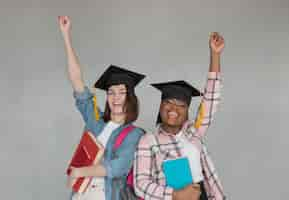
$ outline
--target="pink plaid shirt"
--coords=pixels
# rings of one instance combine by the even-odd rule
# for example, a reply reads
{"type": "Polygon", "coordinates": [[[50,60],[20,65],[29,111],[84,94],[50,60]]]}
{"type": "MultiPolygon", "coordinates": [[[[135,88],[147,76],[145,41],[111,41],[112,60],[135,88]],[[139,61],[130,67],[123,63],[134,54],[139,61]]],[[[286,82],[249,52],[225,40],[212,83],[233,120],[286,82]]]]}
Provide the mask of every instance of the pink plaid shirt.
{"type": "MultiPolygon", "coordinates": [[[[173,134],[167,133],[159,127],[155,134],[147,133],[141,138],[135,155],[134,170],[134,186],[136,194],[144,199],[157,200],[171,200],[173,189],[170,187],[166,186],[166,182],[164,174],[162,170],[162,162],[165,160],[181,157],[182,155],[178,141],[173,134]]],[[[202,141],[204,135],[211,123],[218,104],[220,100],[220,90],[221,86],[220,73],[216,72],[209,72],[207,82],[196,119],[193,121],[188,121],[183,125],[182,130],[189,141],[197,147],[201,155],[201,163],[204,179],[204,184],[209,200],[223,200],[225,197],[221,184],[213,164],[202,141]]]]}

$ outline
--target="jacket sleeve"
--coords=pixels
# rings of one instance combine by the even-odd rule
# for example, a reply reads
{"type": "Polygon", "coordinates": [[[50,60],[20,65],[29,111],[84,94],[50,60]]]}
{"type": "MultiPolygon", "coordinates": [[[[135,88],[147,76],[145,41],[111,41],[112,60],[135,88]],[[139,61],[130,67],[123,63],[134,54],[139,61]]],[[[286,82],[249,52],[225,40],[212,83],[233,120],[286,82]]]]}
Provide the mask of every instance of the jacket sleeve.
{"type": "Polygon", "coordinates": [[[81,114],[83,119],[86,124],[90,121],[92,121],[99,120],[99,119],[102,115],[102,113],[98,107],[96,101],[94,101],[94,96],[89,90],[87,86],[86,85],[83,92],[78,92],[74,91],[73,94],[73,95],[75,99],[75,103],[77,108],[81,114]]]}

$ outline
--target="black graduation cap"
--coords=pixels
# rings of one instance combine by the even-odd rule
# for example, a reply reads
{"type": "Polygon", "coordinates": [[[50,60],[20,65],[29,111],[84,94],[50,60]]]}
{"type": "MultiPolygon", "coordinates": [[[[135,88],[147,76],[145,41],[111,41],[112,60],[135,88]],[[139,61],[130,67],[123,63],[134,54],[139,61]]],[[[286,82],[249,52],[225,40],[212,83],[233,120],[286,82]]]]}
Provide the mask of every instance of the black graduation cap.
{"type": "Polygon", "coordinates": [[[127,89],[131,91],[134,91],[134,87],[143,79],[145,78],[145,75],[141,74],[131,71],[124,69],[114,65],[110,65],[97,81],[94,83],[95,88],[106,90],[112,85],[124,84],[128,87],[127,89]]]}
{"type": "MultiPolygon", "coordinates": [[[[162,95],[161,98],[162,100],[167,99],[173,98],[185,101],[189,107],[192,97],[199,96],[203,95],[202,94],[199,90],[195,88],[188,83],[182,80],[179,81],[175,81],[159,83],[150,84],[154,87],[161,91],[162,95]]],[[[161,122],[161,119],[160,114],[159,112],[157,119],[157,124],[161,122]]]]}
{"type": "Polygon", "coordinates": [[[179,81],[175,81],[159,83],[150,84],[154,87],[158,89],[162,92],[162,101],[163,99],[174,98],[179,99],[185,101],[189,106],[190,104],[192,96],[193,97],[202,95],[200,91],[192,86],[188,83],[185,81],[181,80],[179,81]]]}

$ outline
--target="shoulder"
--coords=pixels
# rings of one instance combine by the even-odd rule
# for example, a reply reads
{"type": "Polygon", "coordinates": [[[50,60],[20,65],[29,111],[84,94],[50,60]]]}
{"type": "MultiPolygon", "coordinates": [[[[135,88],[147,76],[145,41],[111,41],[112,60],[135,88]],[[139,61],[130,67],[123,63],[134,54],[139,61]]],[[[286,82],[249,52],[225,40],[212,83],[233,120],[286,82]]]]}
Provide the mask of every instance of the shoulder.
{"type": "Polygon", "coordinates": [[[145,134],[145,130],[142,128],[138,127],[134,125],[133,124],[134,130],[133,128],[133,132],[135,132],[142,135],[145,134]]]}
{"type": "Polygon", "coordinates": [[[155,138],[159,136],[154,134],[155,133],[148,132],[146,133],[144,133],[141,137],[139,142],[139,146],[146,147],[150,147],[154,145],[154,141],[157,139],[155,138]]]}
{"type": "Polygon", "coordinates": [[[135,124],[128,124],[124,126],[118,131],[122,132],[123,130],[128,128],[129,129],[129,133],[128,136],[131,135],[138,135],[142,136],[145,132],[145,131],[144,129],[134,125],[135,124]]]}
{"type": "MultiPolygon", "coordinates": [[[[127,143],[132,143],[130,144],[138,142],[140,138],[144,135],[144,130],[141,128],[137,127],[133,125],[133,129],[131,130],[130,131],[125,137],[127,139],[125,140],[129,142],[127,143]]],[[[125,128],[121,129],[119,134],[126,128],[124,127],[125,128]]],[[[127,125],[126,127],[128,127],[127,125]]]]}
{"type": "Polygon", "coordinates": [[[187,132],[193,133],[196,132],[195,123],[195,121],[191,120],[189,120],[185,122],[182,128],[184,130],[187,132]]]}

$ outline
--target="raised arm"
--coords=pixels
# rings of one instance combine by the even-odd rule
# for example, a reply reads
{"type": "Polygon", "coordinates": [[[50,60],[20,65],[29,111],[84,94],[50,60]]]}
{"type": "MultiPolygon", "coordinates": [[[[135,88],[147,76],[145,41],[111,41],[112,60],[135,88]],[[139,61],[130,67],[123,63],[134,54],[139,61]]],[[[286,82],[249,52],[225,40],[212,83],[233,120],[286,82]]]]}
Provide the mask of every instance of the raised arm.
{"type": "Polygon", "coordinates": [[[68,76],[72,84],[74,92],[74,96],[76,100],[76,105],[78,109],[82,115],[87,127],[85,128],[89,128],[93,125],[95,120],[99,120],[99,116],[102,115],[98,106],[96,102],[96,99],[86,86],[85,88],[82,77],[81,68],[75,52],[72,46],[71,37],[71,19],[67,16],[59,16],[58,19],[59,26],[63,36],[65,48],[67,56],[68,72],[68,76]]]}
{"type": "Polygon", "coordinates": [[[73,87],[74,91],[79,92],[83,92],[84,90],[84,83],[82,77],[81,68],[78,59],[74,50],[72,46],[71,35],[71,21],[69,17],[67,16],[59,16],[58,19],[59,26],[64,40],[65,49],[67,56],[68,71],[68,75],[73,87]]]}
{"type": "Polygon", "coordinates": [[[210,36],[209,40],[210,54],[210,67],[209,72],[220,72],[220,57],[221,53],[224,48],[224,39],[221,35],[216,32],[213,32],[210,36]]]}
{"type": "Polygon", "coordinates": [[[203,137],[206,131],[211,124],[218,105],[220,101],[221,78],[220,75],[220,58],[222,51],[224,48],[224,40],[222,36],[215,32],[210,35],[209,43],[210,51],[210,64],[207,82],[202,99],[198,111],[197,116],[195,120],[194,127],[198,136],[203,137]]]}

